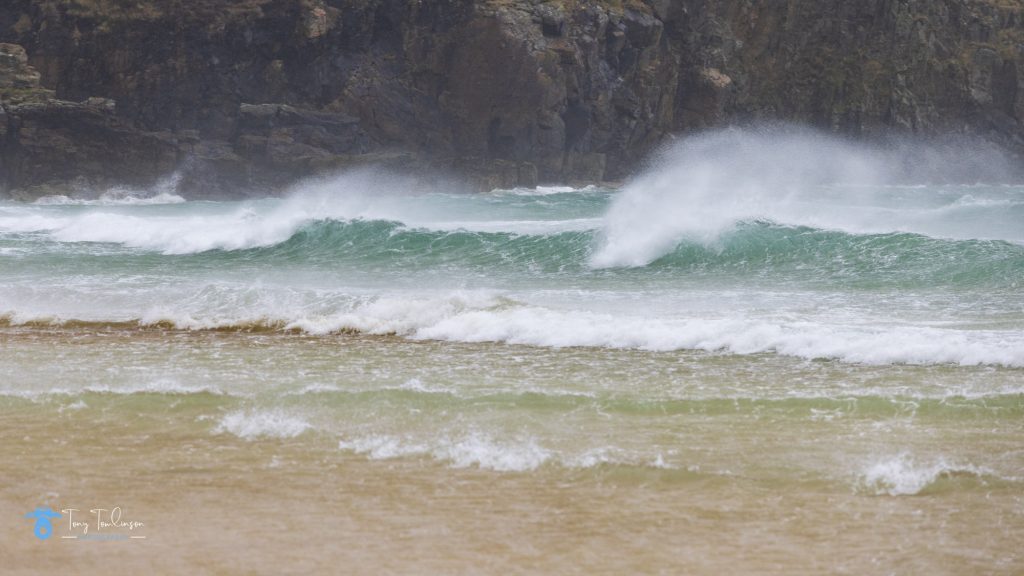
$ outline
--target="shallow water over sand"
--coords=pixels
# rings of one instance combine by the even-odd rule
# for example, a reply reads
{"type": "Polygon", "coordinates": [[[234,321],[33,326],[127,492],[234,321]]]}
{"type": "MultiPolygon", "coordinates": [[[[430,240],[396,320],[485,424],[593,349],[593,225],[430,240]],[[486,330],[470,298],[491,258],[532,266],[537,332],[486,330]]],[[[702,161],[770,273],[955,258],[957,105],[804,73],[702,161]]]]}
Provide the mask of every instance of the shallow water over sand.
{"type": "MultiPolygon", "coordinates": [[[[4,536],[15,573],[66,566],[98,567],[117,555],[115,571],[154,566],[157,570],[284,573],[340,567],[353,572],[614,572],[935,573],[1016,573],[1024,566],[1018,542],[1024,530],[1024,372],[999,367],[873,366],[755,355],[533,347],[408,341],[400,338],[89,327],[77,328],[7,328],[0,330],[0,372],[8,375],[0,403],[6,481],[0,499],[5,515],[21,516],[26,503],[60,508],[117,505],[146,522],[145,539],[118,542],[38,541],[20,523],[8,523],[4,536]]],[[[58,524],[55,535],[73,533],[58,524]]]]}

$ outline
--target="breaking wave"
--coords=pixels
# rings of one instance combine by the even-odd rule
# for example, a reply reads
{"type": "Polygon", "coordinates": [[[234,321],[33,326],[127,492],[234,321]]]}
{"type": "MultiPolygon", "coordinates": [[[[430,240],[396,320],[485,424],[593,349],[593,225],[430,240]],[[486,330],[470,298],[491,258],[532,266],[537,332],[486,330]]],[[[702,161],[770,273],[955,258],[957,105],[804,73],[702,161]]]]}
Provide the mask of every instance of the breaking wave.
{"type": "MultiPolygon", "coordinates": [[[[209,312],[185,310],[155,312],[143,319],[116,323],[119,327],[148,326],[190,330],[295,331],[317,335],[348,333],[398,336],[411,339],[462,342],[488,342],[551,347],[595,347],[659,351],[692,350],[738,354],[774,353],[810,359],[833,359],[864,364],[946,364],[1024,367],[1024,332],[1014,329],[966,329],[938,326],[873,324],[807,319],[788,321],[748,318],[657,317],[559,309],[526,304],[498,295],[470,293],[437,298],[389,297],[349,300],[334,311],[290,310],[288,315],[267,310],[237,310],[234,316],[224,316],[214,303],[209,312]]],[[[17,318],[7,315],[6,325],[65,325],[68,320],[17,318]]]]}
{"type": "Polygon", "coordinates": [[[992,470],[968,464],[953,463],[940,458],[931,462],[922,462],[905,454],[883,459],[869,465],[860,477],[859,486],[866,491],[878,495],[903,496],[920,494],[941,488],[941,484],[962,481],[981,483],[991,480],[1012,480],[998,477],[992,470]]]}
{"type": "MultiPolygon", "coordinates": [[[[909,285],[1017,283],[1024,277],[1024,245],[1002,240],[951,240],[910,233],[856,234],[760,221],[740,222],[710,243],[682,238],[671,249],[647,263],[643,269],[600,270],[592,267],[594,259],[600,260],[599,233],[586,228],[586,223],[559,221],[545,225],[555,229],[551,233],[465,230],[430,230],[393,221],[371,220],[318,220],[295,226],[247,228],[241,232],[226,223],[196,222],[186,227],[168,226],[143,218],[123,222],[104,214],[93,219],[86,216],[50,232],[53,238],[66,241],[115,243],[132,248],[188,255],[195,264],[244,261],[248,264],[314,264],[331,267],[369,265],[419,269],[441,266],[474,269],[518,271],[526,268],[546,273],[595,275],[653,273],[753,275],[812,281],[832,280],[865,285],[909,285]]],[[[99,265],[112,254],[105,250],[92,255],[99,265]]],[[[33,225],[30,218],[20,223],[23,228],[33,225]]]]}

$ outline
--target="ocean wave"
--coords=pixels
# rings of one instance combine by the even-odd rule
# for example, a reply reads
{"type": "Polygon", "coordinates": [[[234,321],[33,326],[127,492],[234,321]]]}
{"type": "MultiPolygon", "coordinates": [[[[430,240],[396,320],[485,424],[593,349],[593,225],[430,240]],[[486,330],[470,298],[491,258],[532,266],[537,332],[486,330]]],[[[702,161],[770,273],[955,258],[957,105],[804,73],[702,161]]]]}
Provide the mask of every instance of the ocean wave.
{"type": "MultiPolygon", "coordinates": [[[[138,318],[113,320],[65,318],[51,314],[30,314],[13,312],[0,314],[0,327],[84,330],[136,330],[141,329],[240,332],[249,333],[289,331],[288,325],[293,321],[282,318],[273,318],[268,316],[254,317],[239,317],[221,316],[214,318],[197,318],[187,312],[175,312],[164,309],[158,309],[147,313],[138,318]]],[[[296,332],[302,331],[295,327],[296,332]]]]}
{"type": "Polygon", "coordinates": [[[286,413],[280,410],[239,410],[224,415],[219,421],[217,426],[214,430],[215,433],[228,433],[246,440],[253,440],[261,438],[289,439],[294,438],[311,429],[312,425],[303,418],[286,413]]]}
{"type": "Polygon", "coordinates": [[[538,186],[531,188],[497,189],[490,192],[493,195],[536,196],[549,196],[554,195],[605,192],[605,189],[592,185],[588,185],[581,188],[569,186],[538,186]]]}
{"type": "MultiPolygon", "coordinates": [[[[154,225],[151,219],[95,214],[53,232],[54,238],[115,242],[131,248],[157,249],[167,254],[191,255],[197,265],[205,262],[320,265],[330,267],[375,265],[401,269],[421,270],[445,267],[486,272],[499,270],[592,277],[596,276],[677,273],[691,279],[695,275],[728,274],[817,282],[842,282],[844,286],[1015,284],[1024,276],[1024,246],[996,240],[946,240],[910,233],[855,234],[759,221],[742,222],[710,243],[697,238],[679,238],[673,248],[638,268],[605,268],[601,254],[601,236],[589,220],[519,222],[520,232],[501,232],[513,225],[502,222],[478,222],[478,230],[459,229],[453,222],[449,231],[415,228],[392,220],[322,220],[265,227],[245,225],[243,215],[218,227],[202,218],[184,227],[154,225]],[[80,237],[76,231],[89,230],[80,237]]],[[[41,226],[31,219],[18,221],[23,229],[41,226]]],[[[31,259],[31,254],[19,243],[19,259],[31,259]]],[[[101,250],[94,258],[106,258],[111,252],[101,250]]]]}
{"type": "Polygon", "coordinates": [[[186,203],[186,199],[176,194],[166,192],[152,195],[129,193],[122,193],[108,192],[95,199],[75,198],[64,195],[55,195],[41,197],[34,201],[33,205],[44,206],[143,206],[186,203]]]}
{"type": "MultiPolygon", "coordinates": [[[[350,265],[416,270],[444,268],[487,274],[494,270],[593,277],[636,274],[677,274],[681,277],[716,274],[861,286],[1018,285],[1024,273],[1024,191],[1020,188],[886,188],[877,183],[862,188],[809,185],[804,180],[790,181],[787,171],[763,158],[757,162],[771,168],[767,176],[722,165],[714,155],[696,145],[679,160],[642,176],[617,195],[553,188],[480,195],[417,193],[402,182],[369,173],[353,173],[301,185],[287,198],[227,203],[205,202],[166,206],[0,206],[0,238],[24,266],[30,265],[34,255],[52,257],[65,253],[94,258],[155,252],[171,256],[189,256],[197,264],[228,262],[270,266],[283,263],[338,267],[350,265]],[[75,248],[53,247],[45,242],[76,244],[75,248]]],[[[858,160],[824,174],[854,173],[858,160]]],[[[734,140],[713,141],[706,145],[713,153],[734,140]]]]}
{"type": "Polygon", "coordinates": [[[439,461],[445,462],[456,468],[478,467],[484,469],[505,472],[517,472],[534,470],[551,460],[553,456],[552,452],[540,446],[533,438],[521,438],[514,442],[498,441],[483,433],[470,433],[456,438],[443,437],[428,441],[389,435],[370,435],[339,441],[339,448],[379,460],[415,456],[429,456],[439,461]]]}
{"type": "Polygon", "coordinates": [[[994,207],[1003,209],[1024,207],[1024,198],[1014,198],[1002,197],[994,198],[978,197],[972,194],[964,194],[946,208],[953,210],[964,208],[992,208],[994,207]]]}
{"type": "MultiPolygon", "coordinates": [[[[960,187],[887,188],[891,183],[910,177],[932,177],[930,173],[953,169],[961,159],[945,153],[941,165],[922,174],[906,175],[907,168],[918,169],[897,154],[801,129],[737,130],[714,131],[686,139],[667,149],[649,170],[635,178],[612,201],[605,218],[600,244],[590,261],[597,267],[644,266],[671,252],[685,238],[711,245],[740,222],[763,220],[790,226],[839,231],[856,235],[906,233],[960,240],[1002,240],[1024,244],[1024,195],[1021,188],[972,189],[967,200],[960,187]]],[[[997,159],[992,159],[985,173],[996,175],[997,159]]]]}
{"type": "Polygon", "coordinates": [[[39,206],[147,206],[169,204],[180,204],[187,201],[176,193],[183,175],[179,172],[174,172],[157,182],[151,188],[135,188],[127,186],[116,186],[100,191],[87,189],[79,190],[78,195],[71,197],[64,195],[52,195],[39,198],[32,204],[39,206]]]}
{"type": "Polygon", "coordinates": [[[70,388],[58,387],[38,390],[26,389],[0,389],[0,396],[13,397],[36,401],[50,397],[79,397],[86,394],[107,395],[141,395],[148,394],[178,396],[183,395],[201,395],[234,396],[215,386],[182,384],[174,380],[159,379],[153,381],[130,385],[119,386],[103,385],[92,385],[79,388],[70,388]]]}
{"type": "MultiPolygon", "coordinates": [[[[1024,273],[1024,246],[1000,241],[965,240],[951,241],[910,234],[857,235],[756,221],[740,223],[712,245],[683,238],[672,251],[649,263],[650,272],[660,274],[667,270],[689,273],[768,274],[786,278],[829,279],[872,284],[961,284],[1018,281],[1024,273]]],[[[594,275],[591,258],[597,236],[591,229],[567,230],[565,224],[546,234],[524,234],[458,230],[442,232],[408,228],[397,222],[371,221],[342,222],[322,221],[305,226],[284,242],[246,255],[271,260],[306,260],[404,265],[420,268],[443,265],[483,268],[535,267],[539,271],[594,275]]]]}
{"type": "Polygon", "coordinates": [[[792,279],[819,280],[826,279],[841,280],[846,284],[903,284],[918,285],[965,284],[991,282],[1017,282],[1024,273],[1024,246],[1002,241],[938,239],[911,233],[855,234],[759,221],[742,223],[710,245],[682,239],[673,250],[648,264],[657,269],[669,268],[703,272],[723,271],[744,274],[771,274],[792,279]]]}
{"type": "MultiPolygon", "coordinates": [[[[659,319],[561,311],[532,307],[516,307],[504,310],[471,310],[445,315],[437,319],[414,316],[391,317],[360,314],[335,318],[333,328],[375,333],[382,329],[389,332],[402,327],[401,332],[413,338],[465,342],[499,342],[550,347],[597,347],[638,349],[655,351],[698,350],[739,354],[774,353],[811,359],[837,359],[849,362],[872,364],[939,364],[1024,366],[1024,335],[1017,331],[969,331],[922,327],[869,328],[806,322],[780,323],[734,319],[659,319]]],[[[315,328],[322,331],[326,325],[322,324],[315,328]]]]}
{"type": "MultiPolygon", "coordinates": [[[[33,234],[32,241],[45,240],[64,243],[105,243],[169,255],[199,254],[212,251],[240,251],[278,246],[293,240],[315,236],[323,240],[360,240],[359,234],[369,235],[382,230],[387,235],[424,234],[435,239],[450,233],[492,235],[510,237],[533,236],[541,237],[569,232],[587,232],[601,227],[600,218],[584,215],[561,218],[545,217],[539,214],[532,218],[502,218],[498,215],[471,214],[453,220],[452,214],[425,215],[412,209],[383,206],[346,208],[345,204],[357,204],[353,199],[323,206],[293,198],[285,200],[267,200],[238,204],[207,204],[201,210],[182,205],[180,210],[165,209],[157,213],[129,210],[123,205],[113,205],[81,211],[49,210],[8,207],[0,211],[0,236],[17,238],[33,234]]],[[[398,199],[380,204],[402,204],[398,199]]]]}
{"type": "Polygon", "coordinates": [[[987,478],[1006,480],[987,468],[966,464],[953,463],[941,458],[930,462],[922,462],[905,454],[882,459],[868,465],[860,475],[856,484],[863,490],[878,495],[903,496],[920,494],[936,487],[940,482],[960,479],[966,479],[974,481],[983,481],[987,478]]]}
{"type": "Polygon", "coordinates": [[[667,462],[661,452],[652,456],[635,453],[613,446],[603,446],[564,451],[546,447],[533,437],[520,435],[500,440],[489,434],[477,430],[458,434],[443,434],[427,439],[391,434],[371,434],[347,438],[339,441],[339,449],[361,455],[373,460],[387,460],[405,458],[426,457],[454,468],[476,468],[501,472],[530,472],[547,465],[579,470],[607,467],[627,467],[671,471],[684,470],[691,473],[699,471],[699,466],[683,466],[667,462]]]}
{"type": "Polygon", "coordinates": [[[379,388],[367,389],[358,388],[352,389],[345,388],[335,385],[319,383],[311,384],[303,387],[298,390],[285,392],[284,395],[289,396],[324,395],[359,395],[397,392],[430,395],[436,395],[453,396],[457,395],[455,388],[425,385],[419,378],[410,378],[401,384],[394,386],[384,386],[379,388]]]}
{"type": "MultiPolygon", "coordinates": [[[[523,303],[498,294],[470,292],[436,297],[382,297],[348,302],[341,310],[315,313],[296,310],[287,317],[268,312],[261,318],[252,312],[233,318],[216,309],[208,313],[164,309],[136,325],[193,330],[268,330],[295,331],[315,335],[344,334],[391,335],[417,340],[502,343],[556,348],[585,347],[662,351],[691,350],[737,354],[772,353],[810,359],[829,359],[868,364],[925,364],[996,365],[1024,368],[1024,332],[1014,329],[966,329],[920,325],[844,323],[821,318],[787,322],[743,317],[687,317],[630,315],[550,308],[523,303]]],[[[31,322],[31,318],[21,318],[18,322],[31,322]]]]}

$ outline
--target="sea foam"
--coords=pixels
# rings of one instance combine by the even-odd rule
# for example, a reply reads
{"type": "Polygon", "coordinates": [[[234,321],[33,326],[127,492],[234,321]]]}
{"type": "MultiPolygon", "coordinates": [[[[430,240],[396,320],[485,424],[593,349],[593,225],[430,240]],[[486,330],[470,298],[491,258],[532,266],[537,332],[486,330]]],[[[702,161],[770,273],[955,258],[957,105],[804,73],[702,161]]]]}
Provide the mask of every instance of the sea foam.
{"type": "Polygon", "coordinates": [[[531,438],[521,439],[515,442],[502,442],[482,433],[471,433],[460,436],[439,438],[429,442],[388,435],[371,435],[339,441],[340,449],[362,454],[372,459],[388,459],[413,456],[428,456],[457,468],[477,467],[496,471],[509,472],[534,470],[550,460],[553,454],[531,438]]]}
{"type": "Polygon", "coordinates": [[[962,476],[977,478],[993,475],[993,471],[967,464],[959,464],[940,459],[927,463],[916,460],[905,454],[882,459],[869,465],[859,478],[859,485],[869,492],[879,495],[901,496],[918,494],[932,486],[941,479],[962,476]]]}
{"type": "MultiPolygon", "coordinates": [[[[291,302],[271,291],[242,305],[222,304],[219,300],[162,307],[141,319],[139,325],[168,325],[185,330],[293,330],[315,335],[354,333],[373,335],[394,335],[415,340],[432,340],[471,343],[489,342],[557,348],[576,347],[635,349],[660,352],[691,350],[738,354],[774,353],[810,359],[829,359],[868,364],[923,364],[996,365],[1024,368],[1024,332],[1012,328],[978,329],[916,323],[868,322],[857,316],[818,313],[791,320],[751,315],[741,312],[679,315],[616,310],[602,311],[533,305],[495,291],[484,290],[420,296],[399,294],[362,298],[344,298],[326,305],[316,300],[291,302]]],[[[32,315],[7,315],[12,325],[33,321],[32,315]]]]}
{"type": "Polygon", "coordinates": [[[467,195],[458,193],[460,187],[453,183],[436,184],[425,189],[412,177],[371,169],[360,169],[309,179],[295,185],[281,197],[230,203],[191,203],[179,206],[155,206],[161,204],[181,204],[181,197],[166,192],[148,196],[136,191],[112,191],[92,200],[59,196],[42,198],[31,206],[7,205],[0,212],[0,233],[41,233],[56,241],[69,243],[92,242],[108,243],[170,255],[193,254],[216,250],[233,251],[272,246],[283,243],[307,227],[324,222],[393,222],[409,229],[540,235],[597,229],[602,223],[598,217],[530,219],[504,217],[498,207],[484,203],[464,213],[467,195]],[[140,207],[161,208],[158,212],[129,210],[140,207]]]}
{"type": "Polygon", "coordinates": [[[691,137],[669,147],[653,163],[653,167],[632,180],[613,202],[605,218],[599,245],[590,260],[594,267],[643,266],[668,253],[683,240],[711,244],[738,223],[760,221],[861,234],[911,232],[942,238],[969,239],[1004,239],[1024,244],[1023,210],[987,213],[985,218],[960,217],[963,209],[978,208],[979,202],[962,201],[958,195],[945,199],[930,189],[894,189],[886,184],[907,179],[936,178],[938,172],[946,171],[945,177],[954,178],[980,166],[990,178],[1006,178],[1006,158],[992,151],[974,160],[976,166],[964,167],[964,151],[934,149],[924,145],[894,149],[873,147],[805,129],[778,128],[718,131],[691,137]],[[929,158],[933,172],[907,170],[914,159],[929,158]]]}
{"type": "Polygon", "coordinates": [[[218,396],[234,396],[215,386],[182,384],[174,380],[166,379],[158,379],[151,381],[137,384],[119,385],[91,385],[78,388],[69,388],[60,386],[44,389],[0,389],[0,396],[18,397],[35,401],[47,398],[52,396],[77,397],[87,394],[108,395],[139,395],[148,394],[176,396],[181,395],[195,395],[206,394],[218,396]]]}
{"type": "Polygon", "coordinates": [[[215,433],[229,433],[246,440],[252,440],[260,438],[273,438],[284,439],[297,437],[312,427],[305,419],[277,410],[242,410],[229,413],[223,416],[215,429],[215,433]]]}
{"type": "Polygon", "coordinates": [[[349,312],[317,319],[305,319],[289,323],[288,327],[317,334],[350,331],[372,334],[395,334],[415,339],[463,342],[496,342],[552,347],[588,347],[631,348],[655,351],[698,350],[744,354],[770,352],[812,359],[834,359],[867,364],[887,364],[896,363],[1024,366],[1024,333],[1014,330],[965,330],[924,326],[875,326],[832,324],[811,321],[785,322],[740,318],[682,318],[637,316],[576,310],[562,310],[518,304],[486,295],[472,294],[443,299],[405,299],[383,298],[349,312]]]}

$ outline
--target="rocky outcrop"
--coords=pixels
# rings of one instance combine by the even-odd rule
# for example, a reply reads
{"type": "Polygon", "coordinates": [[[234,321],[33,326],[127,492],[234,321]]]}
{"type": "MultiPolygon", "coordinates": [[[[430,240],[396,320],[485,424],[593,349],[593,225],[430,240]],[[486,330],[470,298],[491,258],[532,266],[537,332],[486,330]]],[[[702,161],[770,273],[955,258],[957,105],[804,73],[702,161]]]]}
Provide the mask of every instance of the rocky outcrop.
{"type": "Polygon", "coordinates": [[[115,180],[139,185],[178,169],[183,192],[196,195],[262,193],[317,171],[366,163],[463,174],[481,188],[621,178],[668,135],[733,123],[770,119],[790,120],[867,138],[894,133],[969,133],[1020,153],[1024,148],[1024,7],[1000,0],[792,0],[784,3],[747,0],[215,0],[9,0],[0,15],[0,40],[20,45],[0,54],[0,142],[0,186],[25,196],[63,185],[100,186],[115,180]]]}
{"type": "Polygon", "coordinates": [[[17,197],[30,198],[47,194],[72,192],[78,189],[121,184],[149,184],[155,175],[172,171],[177,163],[176,147],[162,135],[142,131],[115,115],[115,102],[102,98],[89,98],[79,103],[55,99],[53,91],[40,87],[40,74],[27,63],[25,51],[18,45],[0,44],[0,185],[17,197]]]}
{"type": "Polygon", "coordinates": [[[747,1],[697,3],[703,10],[692,10],[691,32],[686,41],[686,73],[682,92],[696,96],[695,105],[684,105],[681,116],[683,126],[713,125],[727,118],[785,118],[856,136],[875,136],[895,131],[930,134],[965,133],[986,137],[1018,152],[1024,149],[1024,107],[1024,3],[986,0],[924,0],[800,1],[781,4],[747,1]],[[723,84],[708,79],[708,74],[721,74],[730,81],[723,84]]]}

